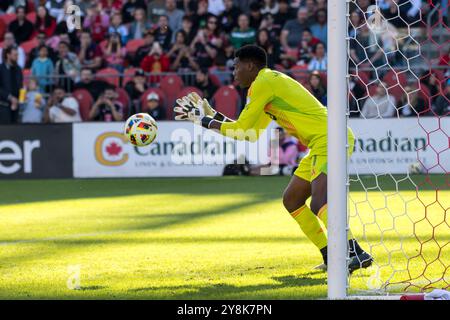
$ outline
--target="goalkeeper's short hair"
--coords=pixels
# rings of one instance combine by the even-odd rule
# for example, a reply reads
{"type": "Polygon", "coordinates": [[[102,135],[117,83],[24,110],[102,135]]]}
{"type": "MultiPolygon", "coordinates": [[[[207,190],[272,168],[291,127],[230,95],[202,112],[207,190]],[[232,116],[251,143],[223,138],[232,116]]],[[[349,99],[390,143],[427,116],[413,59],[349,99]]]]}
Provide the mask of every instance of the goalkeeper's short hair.
{"type": "Polygon", "coordinates": [[[235,53],[235,57],[238,58],[243,61],[249,61],[255,63],[256,67],[262,68],[267,67],[267,55],[266,51],[262,48],[256,45],[245,45],[237,50],[235,53]]]}

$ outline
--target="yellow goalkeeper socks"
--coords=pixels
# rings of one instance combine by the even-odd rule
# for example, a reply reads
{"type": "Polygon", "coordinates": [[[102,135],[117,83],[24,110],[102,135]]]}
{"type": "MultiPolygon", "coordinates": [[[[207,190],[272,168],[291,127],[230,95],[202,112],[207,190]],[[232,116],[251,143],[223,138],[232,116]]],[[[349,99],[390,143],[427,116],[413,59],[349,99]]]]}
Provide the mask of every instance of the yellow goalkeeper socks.
{"type": "Polygon", "coordinates": [[[299,225],[301,229],[314,245],[321,249],[327,246],[327,238],[322,228],[321,227],[318,219],[307,205],[303,205],[303,206],[291,213],[291,215],[299,225]]]}
{"type": "MultiPolygon", "coordinates": [[[[317,216],[324,224],[325,228],[327,228],[327,204],[325,204],[319,211],[317,215],[317,216]]],[[[353,236],[350,230],[348,230],[348,240],[353,239],[353,236]]]]}

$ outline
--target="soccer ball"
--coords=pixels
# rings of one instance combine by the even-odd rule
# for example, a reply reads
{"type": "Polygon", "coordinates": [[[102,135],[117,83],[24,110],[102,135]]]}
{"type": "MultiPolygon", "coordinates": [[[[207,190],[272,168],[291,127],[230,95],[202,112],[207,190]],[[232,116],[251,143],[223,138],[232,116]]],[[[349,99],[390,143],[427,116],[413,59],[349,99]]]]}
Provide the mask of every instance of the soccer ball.
{"type": "Polygon", "coordinates": [[[124,130],[124,134],[133,145],[138,146],[146,146],[152,143],[156,137],[157,133],[157,124],[155,120],[149,115],[145,113],[138,113],[128,118],[125,124],[124,130]]]}

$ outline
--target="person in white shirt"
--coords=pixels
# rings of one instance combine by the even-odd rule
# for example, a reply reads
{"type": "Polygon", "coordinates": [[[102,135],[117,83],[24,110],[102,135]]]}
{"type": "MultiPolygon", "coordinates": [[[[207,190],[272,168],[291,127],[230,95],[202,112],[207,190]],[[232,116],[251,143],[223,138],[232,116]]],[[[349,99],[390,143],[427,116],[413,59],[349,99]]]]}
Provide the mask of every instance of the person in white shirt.
{"type": "Polygon", "coordinates": [[[0,64],[2,63],[3,53],[3,49],[12,46],[16,47],[18,51],[18,59],[17,63],[23,70],[25,67],[26,60],[26,56],[25,52],[22,47],[18,46],[16,43],[15,38],[13,33],[9,32],[6,32],[4,36],[3,48],[0,48],[0,64]]]}
{"type": "Polygon", "coordinates": [[[208,3],[208,12],[216,16],[218,16],[225,10],[225,6],[223,0],[209,0],[208,3]]]}
{"type": "Polygon", "coordinates": [[[78,122],[82,122],[79,109],[79,105],[76,99],[70,96],[66,96],[66,93],[63,87],[55,88],[51,97],[48,104],[44,114],[44,122],[57,123],[78,122]]]}
{"type": "Polygon", "coordinates": [[[386,84],[381,82],[377,87],[375,95],[368,97],[365,102],[362,109],[361,113],[362,117],[367,118],[386,118],[393,117],[397,111],[395,98],[387,93],[386,84]]]}

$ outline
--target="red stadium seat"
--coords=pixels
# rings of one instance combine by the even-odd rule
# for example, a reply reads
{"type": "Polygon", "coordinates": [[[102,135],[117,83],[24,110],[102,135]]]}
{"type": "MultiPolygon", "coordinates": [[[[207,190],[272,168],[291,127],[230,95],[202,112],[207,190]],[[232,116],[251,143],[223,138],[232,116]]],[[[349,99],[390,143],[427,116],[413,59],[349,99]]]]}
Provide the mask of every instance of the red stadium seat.
{"type": "Polygon", "coordinates": [[[218,89],[212,98],[215,109],[233,120],[236,116],[240,101],[240,96],[237,90],[231,85],[226,85],[228,86],[223,86],[218,89]]]}
{"type": "Polygon", "coordinates": [[[128,82],[132,81],[135,73],[138,68],[131,67],[126,69],[125,70],[123,74],[122,85],[122,87],[126,87],[125,86],[128,82]]]}
{"type": "Polygon", "coordinates": [[[8,14],[4,14],[0,16],[0,19],[4,21],[7,26],[13,21],[16,20],[16,15],[15,13],[12,13],[8,14]]]}
{"type": "Polygon", "coordinates": [[[80,114],[83,121],[88,121],[89,119],[89,113],[91,108],[94,103],[94,101],[90,93],[85,89],[77,89],[72,92],[72,96],[78,101],[80,110],[80,114]]]}
{"type": "Polygon", "coordinates": [[[303,83],[307,83],[309,75],[308,66],[306,65],[293,65],[295,66],[291,67],[290,72],[292,75],[294,79],[303,84],[303,83]]]}
{"type": "MultiPolygon", "coordinates": [[[[2,42],[4,38],[4,35],[8,29],[6,24],[5,23],[1,18],[0,21],[0,42],[2,42]]],[[[1,43],[0,45],[1,49],[3,47],[1,43]]]]}
{"type": "Polygon", "coordinates": [[[96,77],[98,80],[102,80],[117,87],[119,86],[120,80],[120,75],[119,73],[116,69],[112,68],[105,68],[100,70],[96,73],[96,77]]]}
{"type": "Polygon", "coordinates": [[[201,90],[195,87],[191,86],[186,86],[181,90],[177,96],[177,98],[179,98],[184,96],[192,92],[196,92],[198,94],[202,97],[203,97],[203,94],[201,90]]]}
{"type": "Polygon", "coordinates": [[[130,55],[134,55],[138,49],[140,47],[144,45],[145,41],[142,39],[132,39],[134,40],[129,40],[126,45],[126,49],[127,51],[130,55]]]}
{"type": "Polygon", "coordinates": [[[122,104],[124,108],[123,112],[124,118],[128,116],[129,111],[131,103],[131,100],[127,92],[122,88],[119,87],[114,90],[118,93],[118,99],[122,104]]]}
{"type": "Polygon", "coordinates": [[[166,104],[166,100],[167,102],[164,92],[159,88],[149,88],[143,93],[140,99],[141,104],[141,108],[145,105],[147,101],[147,97],[150,93],[154,92],[155,93],[159,96],[160,100],[160,104],[167,109],[166,104]]]}
{"type": "Polygon", "coordinates": [[[38,40],[35,38],[24,42],[20,45],[24,51],[27,56],[28,56],[33,49],[38,46],[38,40]]]}
{"type": "Polygon", "coordinates": [[[169,107],[174,105],[175,101],[178,97],[179,92],[182,90],[183,86],[184,86],[183,81],[178,75],[174,74],[170,74],[162,78],[160,82],[160,87],[164,92],[167,99],[167,104],[169,107]]]}
{"type": "Polygon", "coordinates": [[[37,15],[36,12],[32,11],[34,12],[30,12],[26,15],[26,19],[30,21],[33,25],[35,24],[37,15]]]}

